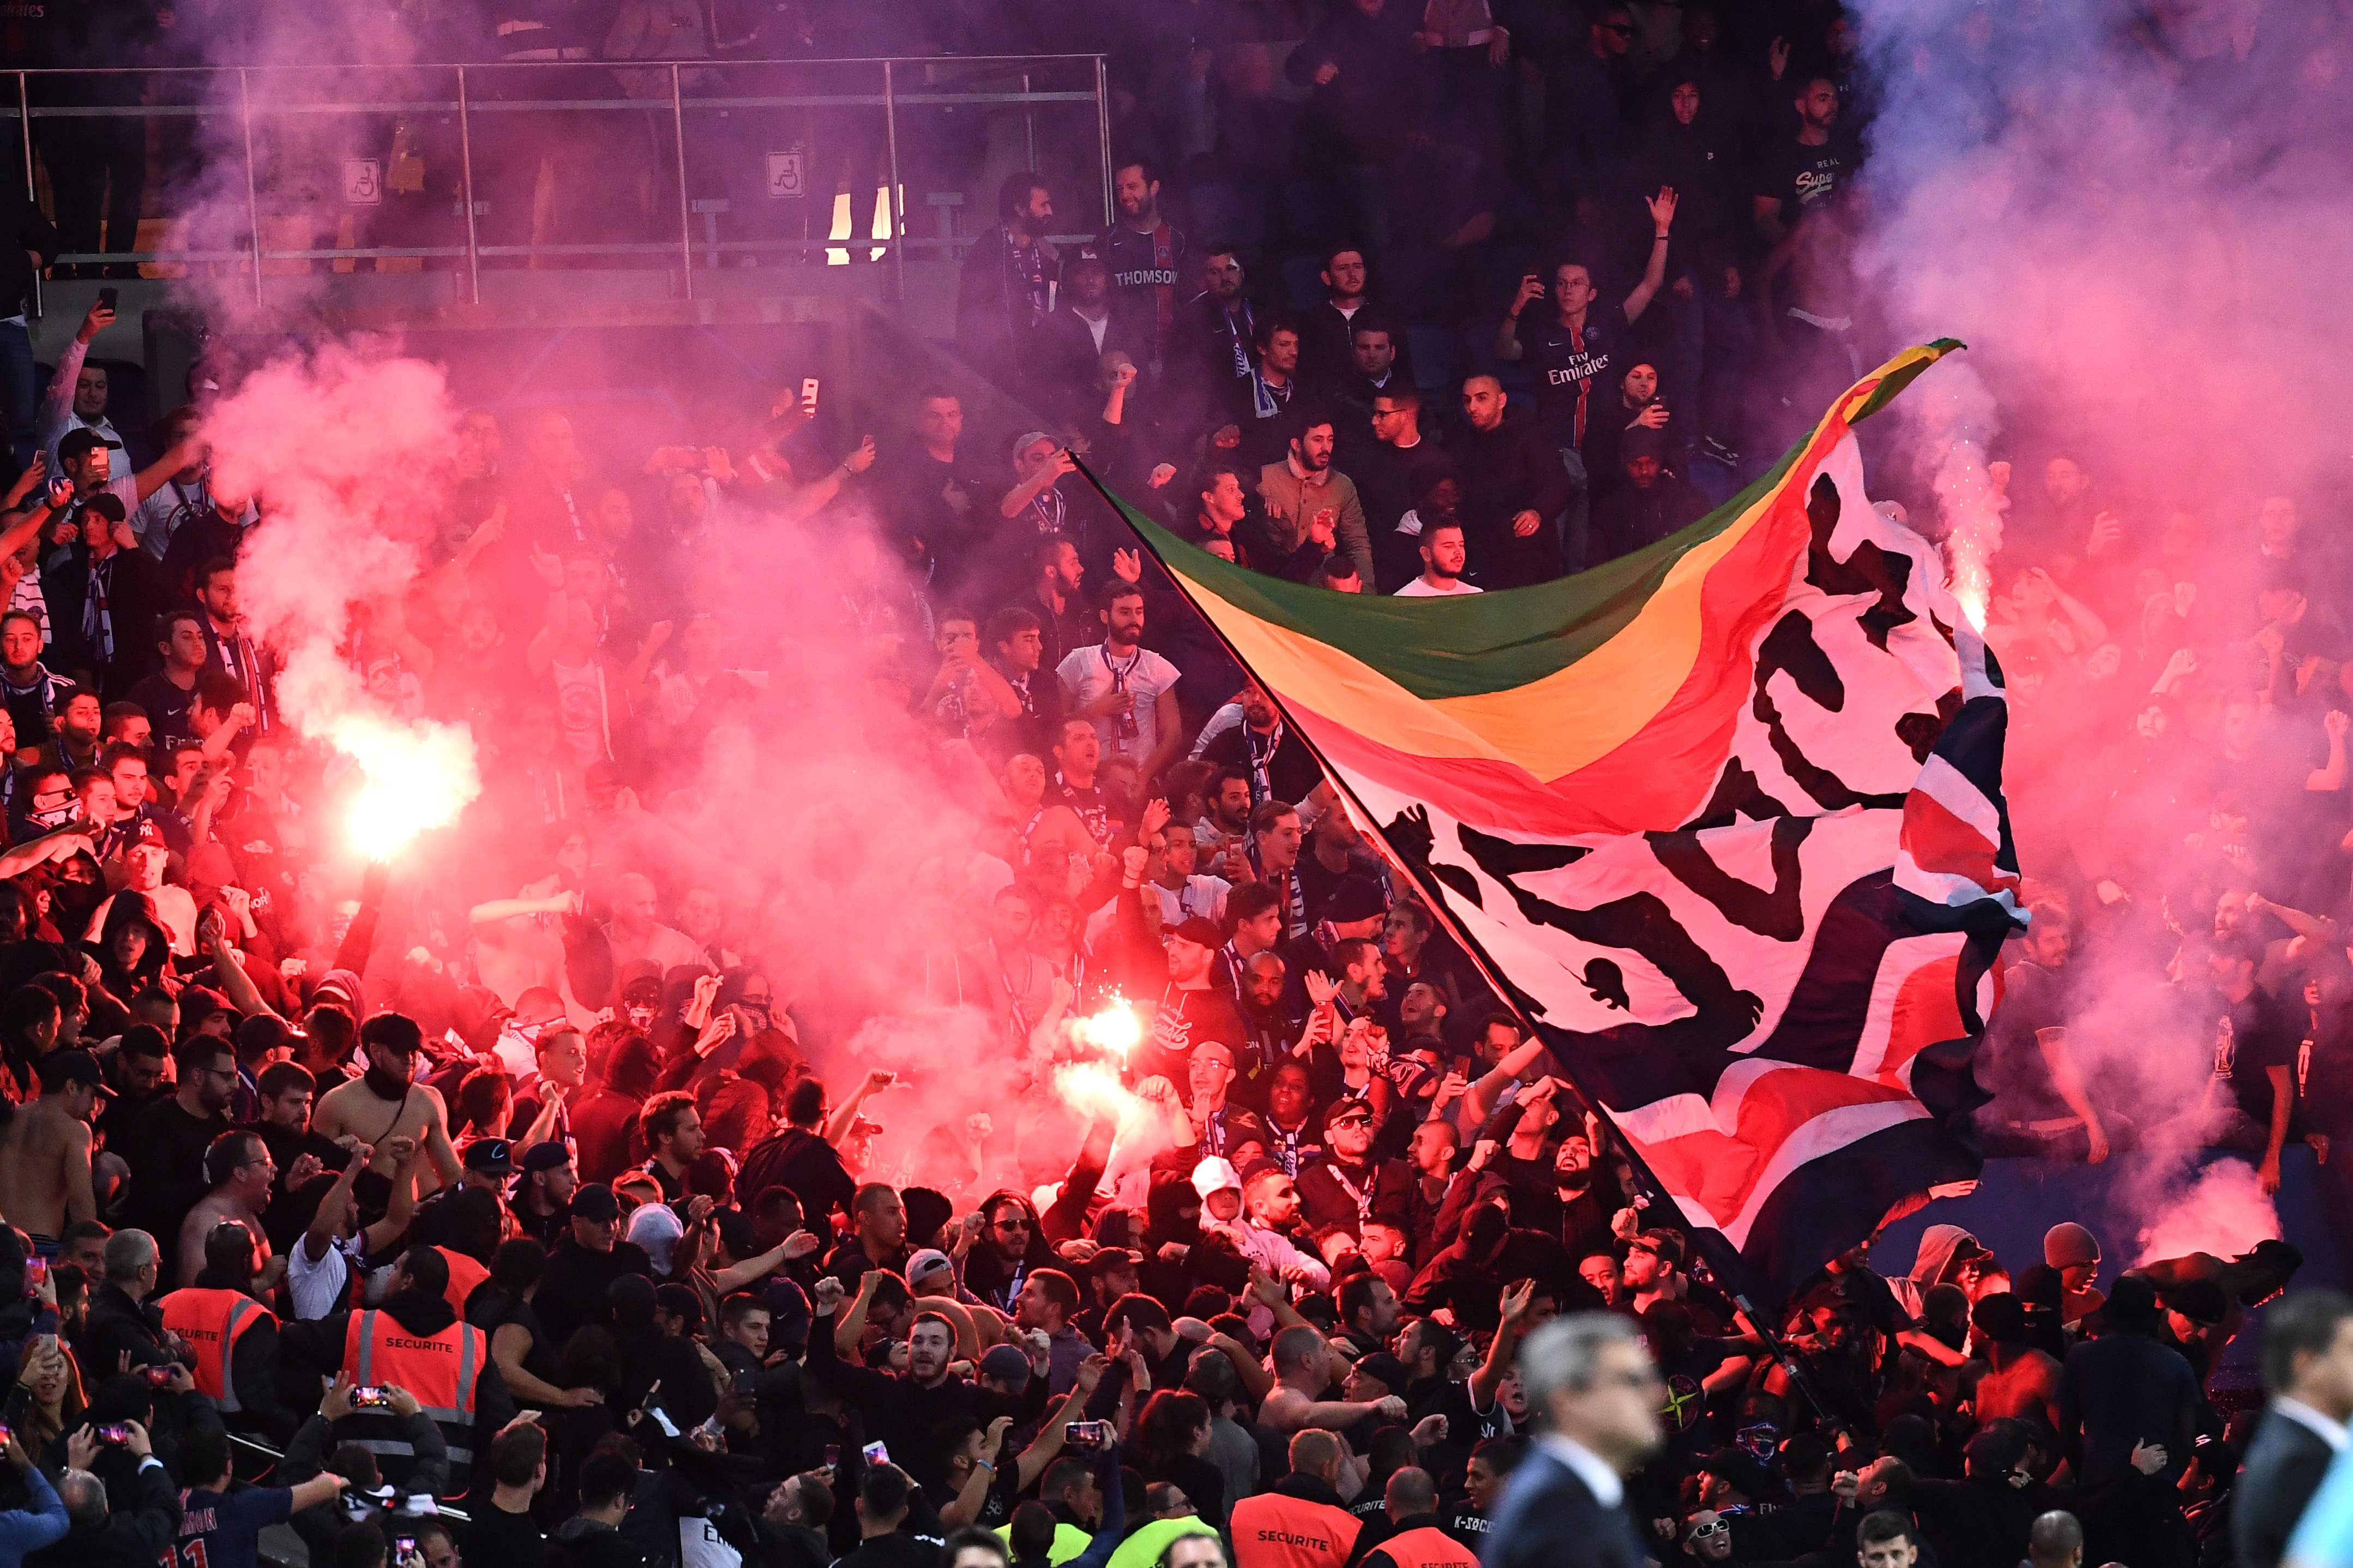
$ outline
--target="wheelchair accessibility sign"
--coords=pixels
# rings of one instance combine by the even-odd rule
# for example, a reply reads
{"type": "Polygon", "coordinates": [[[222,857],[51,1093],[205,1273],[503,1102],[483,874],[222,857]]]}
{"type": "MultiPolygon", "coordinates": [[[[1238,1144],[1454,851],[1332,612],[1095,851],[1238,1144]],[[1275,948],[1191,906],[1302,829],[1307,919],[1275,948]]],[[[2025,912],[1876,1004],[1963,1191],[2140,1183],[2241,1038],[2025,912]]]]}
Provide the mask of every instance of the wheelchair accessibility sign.
{"type": "Polygon", "coordinates": [[[766,193],[770,199],[799,199],[806,195],[805,156],[802,149],[796,147],[788,150],[768,152],[765,158],[766,193]]]}
{"type": "Polygon", "coordinates": [[[380,205],[384,194],[381,160],[375,158],[344,158],[342,163],[343,195],[347,205],[380,205]]]}

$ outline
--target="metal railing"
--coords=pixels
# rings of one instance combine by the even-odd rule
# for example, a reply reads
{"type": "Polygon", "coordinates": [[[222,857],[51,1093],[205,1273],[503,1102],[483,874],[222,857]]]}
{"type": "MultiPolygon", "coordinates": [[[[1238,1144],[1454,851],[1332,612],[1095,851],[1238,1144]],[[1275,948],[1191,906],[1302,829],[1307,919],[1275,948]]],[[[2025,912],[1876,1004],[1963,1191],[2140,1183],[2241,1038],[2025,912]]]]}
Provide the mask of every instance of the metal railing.
{"type": "Polygon", "coordinates": [[[909,252],[955,253],[956,215],[968,208],[981,229],[995,221],[994,191],[968,192],[961,184],[1019,166],[1038,171],[1065,203],[1084,190],[1093,229],[1112,221],[1110,123],[1102,55],[741,60],[546,60],[395,67],[334,65],[13,71],[24,188],[36,190],[35,157],[77,121],[164,120],[166,181],[177,167],[195,198],[167,191],[161,202],[175,219],[172,248],[68,251],[58,264],[247,268],[259,303],[271,265],[404,260],[463,268],[468,300],[480,304],[484,263],[536,266],[596,257],[675,259],[678,289],[694,299],[698,258],[708,272],[730,258],[887,256],[893,291],[902,294],[909,252]],[[650,195],[610,233],[581,234],[576,212],[555,238],[543,231],[548,207],[566,202],[611,214],[617,176],[644,177],[650,195]],[[264,235],[270,224],[299,225],[354,213],[353,243],[271,245],[264,235]],[[909,183],[924,187],[939,233],[909,234],[909,183]],[[102,79],[139,78],[144,102],[90,101],[102,79]],[[583,170],[581,163],[638,134],[627,170],[583,170]],[[790,206],[805,231],[819,204],[827,209],[824,235],[780,233],[776,210],[790,206]],[[653,224],[655,205],[675,206],[675,233],[652,233],[653,224]],[[550,164],[566,165],[570,187],[547,197],[550,164]],[[835,232],[845,174],[851,208],[847,236],[835,232]],[[860,206],[871,197],[879,210],[871,232],[861,233],[860,206]],[[992,132],[1018,156],[988,157],[992,132]],[[323,176],[331,164],[340,175],[341,201],[323,176]],[[1018,144],[1005,122],[1018,114],[1018,144]]]}

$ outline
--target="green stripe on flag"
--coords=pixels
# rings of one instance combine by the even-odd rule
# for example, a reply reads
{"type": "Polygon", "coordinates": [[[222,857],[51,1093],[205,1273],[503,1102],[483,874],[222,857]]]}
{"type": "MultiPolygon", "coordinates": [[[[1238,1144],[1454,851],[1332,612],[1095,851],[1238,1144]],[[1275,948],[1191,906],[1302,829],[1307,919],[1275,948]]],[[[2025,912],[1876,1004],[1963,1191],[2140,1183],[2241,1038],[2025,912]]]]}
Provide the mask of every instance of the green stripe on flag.
{"type": "MultiPolygon", "coordinates": [[[[1513,689],[1547,677],[1586,657],[1633,620],[1681,554],[1724,531],[1754,503],[1778,486],[1814,435],[1811,430],[1768,470],[1728,501],[1665,541],[1575,575],[1532,586],[1459,597],[1403,599],[1379,595],[1347,595],[1278,579],[1213,556],[1121,502],[1121,510],[1168,567],[1248,615],[1339,648],[1427,700],[1513,689]]],[[[1856,417],[1869,417],[1940,355],[1963,345],[1947,338],[1928,345],[1931,354],[1887,376],[1856,417]]]]}

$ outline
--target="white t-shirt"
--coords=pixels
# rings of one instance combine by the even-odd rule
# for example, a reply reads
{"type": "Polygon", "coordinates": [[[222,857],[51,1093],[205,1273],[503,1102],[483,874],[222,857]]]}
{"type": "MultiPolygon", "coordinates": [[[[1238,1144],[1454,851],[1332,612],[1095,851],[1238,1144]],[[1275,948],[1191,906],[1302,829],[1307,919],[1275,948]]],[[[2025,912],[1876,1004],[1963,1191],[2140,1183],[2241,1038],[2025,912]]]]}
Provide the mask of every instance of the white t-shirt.
{"type": "Polygon", "coordinates": [[[1119,685],[1129,695],[1129,708],[1134,716],[1134,734],[1123,734],[1116,711],[1092,720],[1105,758],[1118,756],[1141,764],[1158,744],[1156,698],[1177,684],[1180,672],[1166,658],[1143,647],[1123,658],[1101,644],[1071,650],[1055,670],[1071,710],[1094,703],[1119,685]]]}
{"type": "Polygon", "coordinates": [[[1173,891],[1155,880],[1148,883],[1158,901],[1163,926],[1173,927],[1196,915],[1222,924],[1229,884],[1217,877],[1203,875],[1188,876],[1183,888],[1173,891]]]}
{"type": "Polygon", "coordinates": [[[1431,585],[1423,577],[1417,577],[1394,593],[1394,596],[1414,597],[1435,596],[1456,596],[1480,594],[1482,589],[1458,578],[1451,588],[1442,588],[1431,585]]]}
{"type": "Polygon", "coordinates": [[[287,1251],[286,1279],[296,1319],[317,1321],[346,1305],[350,1268],[349,1250],[353,1244],[340,1239],[332,1240],[316,1264],[307,1259],[305,1245],[300,1240],[287,1251]]]}

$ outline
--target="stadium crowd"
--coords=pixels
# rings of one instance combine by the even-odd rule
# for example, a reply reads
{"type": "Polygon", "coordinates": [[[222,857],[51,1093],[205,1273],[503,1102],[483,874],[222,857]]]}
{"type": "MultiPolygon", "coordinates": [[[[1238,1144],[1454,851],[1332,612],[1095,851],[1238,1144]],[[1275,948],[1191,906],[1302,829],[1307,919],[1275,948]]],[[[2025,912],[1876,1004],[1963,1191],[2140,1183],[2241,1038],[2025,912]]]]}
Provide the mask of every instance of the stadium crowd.
{"type": "MultiPolygon", "coordinates": [[[[2119,1268],[2081,1224],[2008,1259],[1947,1225],[1894,1278],[1852,1251],[1785,1301],[1745,1312],[1476,970],[1369,847],[1272,703],[1245,680],[1078,472],[1079,462],[1182,533],[1251,569],[1347,592],[1441,595],[1535,584],[1664,539],[1748,476],[1877,353],[1849,266],[1869,80],[1835,9],[1346,0],[1310,6],[1091,6],[1118,61],[1117,222],[1058,249],[1052,180],[1016,174],[963,266],[957,347],[1039,418],[1009,450],[974,450],[951,390],[903,388],[913,429],[879,443],[781,389],[693,413],[693,443],[588,451],[561,414],[465,415],[427,574],[350,649],[380,701],[474,727],[486,781],[461,856],[355,876],[335,826],[352,780],[278,710],[279,657],[239,616],[240,554],[272,503],[215,485],[193,410],[126,443],[86,348],[111,314],[98,304],[24,422],[0,545],[6,846],[0,861],[0,1563],[243,1568],[301,1547],[335,1568],[737,1567],[1426,1568],[1562,1560],[1506,1488],[1522,1466],[1565,1466],[1641,1528],[1598,1562],[1881,1568],[2272,1568],[2353,1415],[2353,1300],[2288,1285],[2299,1255],[2283,1241],[2119,1268]],[[736,731],[796,734],[800,693],[765,678],[788,637],[849,651],[860,750],[937,779],[976,824],[962,863],[941,868],[922,982],[891,1001],[1036,1074],[1018,1105],[980,1105],[865,1064],[849,1047],[880,998],[831,994],[792,959],[788,889],[744,889],[678,823],[736,731]],[[726,591],[742,530],[821,532],[839,611],[787,630],[726,591]],[[1072,1031],[1134,1000],[1142,1016],[1113,1110],[1065,1102],[1047,1068],[1072,1031]],[[2263,1305],[2265,1415],[2210,1395],[2224,1352],[2263,1305]],[[929,1107],[886,1158],[892,1104],[929,1107]]],[[[2340,497],[2135,497],[2087,452],[2024,453],[1988,631],[2018,697],[2011,764],[2037,911],[1979,1064],[1989,1148],[2070,1163],[2177,1140],[2240,1151],[2271,1186],[2292,1143],[2309,1143],[2340,1204],[2352,1102],[2343,563],[2307,520],[2340,497]],[[2168,1100],[2129,1087],[2102,1030],[2164,1040],[2195,1083],[2168,1100]],[[2121,1021],[2105,999],[2121,973],[2164,1006],[2121,1021]]],[[[593,6],[490,5],[490,37],[593,54],[593,6]]],[[[2011,23],[1977,7],[1931,68],[1965,69],[2011,23]]],[[[819,39],[835,8],[776,6],[819,39]]],[[[645,5],[692,36],[713,12],[645,5]]]]}

